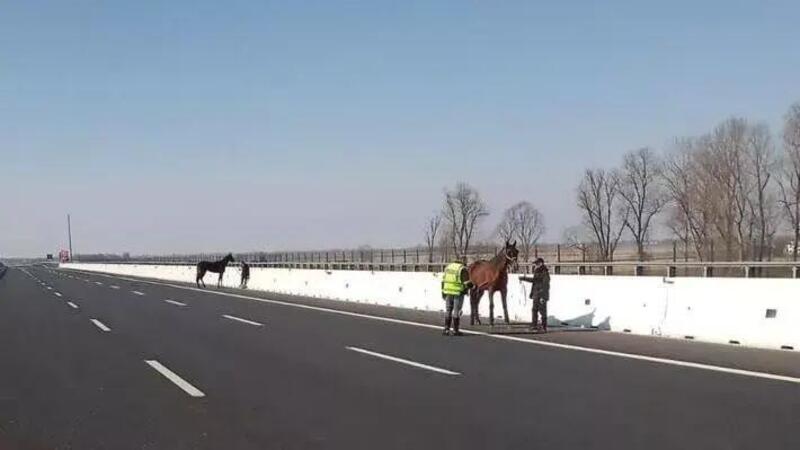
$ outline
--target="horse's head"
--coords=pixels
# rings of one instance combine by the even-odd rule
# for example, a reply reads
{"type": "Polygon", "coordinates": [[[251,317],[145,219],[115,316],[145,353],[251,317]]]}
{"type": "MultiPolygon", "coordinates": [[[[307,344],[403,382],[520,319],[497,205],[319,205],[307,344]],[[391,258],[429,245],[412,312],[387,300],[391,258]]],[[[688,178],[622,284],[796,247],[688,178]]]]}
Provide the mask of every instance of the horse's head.
{"type": "Polygon", "coordinates": [[[224,260],[228,262],[232,262],[234,261],[234,257],[233,257],[232,253],[228,253],[225,257],[224,260]]]}
{"type": "Polygon", "coordinates": [[[518,265],[518,259],[519,251],[516,246],[516,241],[512,242],[506,241],[504,246],[503,253],[506,259],[507,263],[512,269],[512,270],[516,270],[518,265]]]}

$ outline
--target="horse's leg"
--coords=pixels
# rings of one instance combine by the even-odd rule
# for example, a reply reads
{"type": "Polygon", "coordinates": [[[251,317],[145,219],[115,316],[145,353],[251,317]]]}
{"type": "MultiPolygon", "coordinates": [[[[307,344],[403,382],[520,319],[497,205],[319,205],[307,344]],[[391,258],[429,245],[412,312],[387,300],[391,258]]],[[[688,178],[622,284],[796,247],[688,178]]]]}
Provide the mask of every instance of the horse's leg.
{"type": "Polygon", "coordinates": [[[510,324],[509,316],[507,306],[507,290],[508,289],[504,288],[500,291],[501,295],[502,307],[503,307],[505,323],[510,324]]]}
{"type": "Polygon", "coordinates": [[[220,288],[222,284],[223,274],[224,276],[224,271],[220,271],[218,279],[217,287],[220,288]]]}
{"type": "Polygon", "coordinates": [[[469,289],[470,305],[470,325],[475,325],[475,306],[477,299],[477,289],[473,287],[469,289]]]}
{"type": "Polygon", "coordinates": [[[483,294],[483,290],[479,288],[473,288],[470,294],[470,303],[471,307],[470,316],[470,324],[473,325],[477,324],[480,325],[481,323],[479,313],[479,305],[481,298],[483,294]]]}
{"type": "Polygon", "coordinates": [[[494,308],[493,297],[495,292],[491,287],[488,291],[489,299],[489,308],[490,322],[490,326],[494,326],[494,308]]]}

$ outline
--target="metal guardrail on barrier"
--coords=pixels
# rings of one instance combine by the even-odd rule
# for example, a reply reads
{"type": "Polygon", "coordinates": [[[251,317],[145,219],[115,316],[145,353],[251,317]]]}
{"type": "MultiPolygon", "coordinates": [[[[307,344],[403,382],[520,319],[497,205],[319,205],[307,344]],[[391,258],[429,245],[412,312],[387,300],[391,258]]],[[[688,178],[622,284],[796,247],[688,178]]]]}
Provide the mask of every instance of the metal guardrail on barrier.
{"type": "MultiPolygon", "coordinates": [[[[607,276],[620,275],[676,277],[681,276],[692,276],[713,277],[717,276],[755,278],[800,278],[800,262],[753,261],[733,262],[645,262],[556,262],[548,264],[555,274],[602,275],[607,276]]],[[[297,269],[334,270],[391,271],[412,272],[442,272],[447,264],[414,262],[402,263],[384,263],[349,261],[342,262],[251,262],[250,267],[263,267],[297,269]]],[[[144,261],[126,260],[124,261],[90,262],[95,263],[150,265],[193,265],[197,262],[176,260],[170,261],[144,261]]],[[[516,272],[530,273],[533,267],[531,263],[518,264],[516,272]]],[[[230,266],[238,266],[239,262],[233,262],[230,266]]]]}

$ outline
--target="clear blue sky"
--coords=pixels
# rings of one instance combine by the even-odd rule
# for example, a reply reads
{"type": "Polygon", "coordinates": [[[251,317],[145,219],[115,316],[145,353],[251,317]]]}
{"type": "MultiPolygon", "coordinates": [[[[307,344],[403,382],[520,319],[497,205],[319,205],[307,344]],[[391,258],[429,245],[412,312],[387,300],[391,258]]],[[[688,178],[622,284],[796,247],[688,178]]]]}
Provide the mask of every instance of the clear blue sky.
{"type": "Polygon", "coordinates": [[[545,213],[549,239],[558,239],[563,228],[579,222],[573,190],[584,167],[615,165],[624,151],[647,145],[663,150],[673,137],[702,133],[732,114],[767,122],[775,132],[788,105],[800,98],[800,1],[606,1],[588,2],[386,1],[353,2],[179,1],[30,1],[2,2],[0,28],[0,255],[39,255],[65,246],[65,213],[73,212],[75,250],[143,253],[397,245],[420,243],[424,218],[439,207],[443,188],[463,179],[481,190],[493,213],[481,231],[486,237],[504,208],[526,198],[545,213]]]}

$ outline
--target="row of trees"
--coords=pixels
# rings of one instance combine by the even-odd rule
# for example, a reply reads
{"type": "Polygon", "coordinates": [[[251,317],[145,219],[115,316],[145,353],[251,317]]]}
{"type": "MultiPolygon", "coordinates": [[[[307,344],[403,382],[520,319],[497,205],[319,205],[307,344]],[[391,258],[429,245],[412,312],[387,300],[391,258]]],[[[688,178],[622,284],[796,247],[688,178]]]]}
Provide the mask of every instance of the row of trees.
{"type": "MultiPolygon", "coordinates": [[[[430,262],[437,247],[446,253],[448,249],[458,256],[464,257],[469,254],[470,246],[474,243],[478,226],[489,214],[488,207],[476,189],[465,183],[459,183],[452,189],[445,189],[442,210],[434,214],[427,221],[425,231],[425,240],[430,262]]],[[[520,201],[506,210],[496,228],[496,235],[507,241],[515,240],[520,247],[522,259],[529,260],[534,247],[545,231],[544,217],[530,202],[520,201]]]]}
{"type": "MultiPolygon", "coordinates": [[[[800,237],[800,103],[795,103],[785,117],[779,145],[774,140],[767,126],[740,118],[729,118],[704,135],[676,139],[674,147],[662,157],[648,147],[626,153],[620,167],[612,169],[590,169],[585,171],[577,192],[577,204],[582,213],[584,225],[596,247],[598,259],[610,262],[625,229],[636,243],[639,259],[645,258],[645,245],[651,233],[655,218],[663,212],[664,224],[683,245],[686,252],[690,249],[699,260],[714,260],[721,251],[725,260],[744,259],[763,260],[772,246],[775,235],[785,225],[789,227],[795,243],[800,237]]],[[[792,259],[797,260],[797,245],[792,246],[792,259]]]]}
{"type": "MultiPolygon", "coordinates": [[[[729,118],[704,135],[676,139],[672,148],[661,154],[648,147],[626,152],[619,166],[610,169],[598,168],[585,170],[577,190],[577,205],[583,215],[582,226],[566,229],[563,237],[566,243],[583,251],[591,250],[595,258],[602,261],[611,261],[621,240],[626,238],[634,241],[640,261],[646,258],[646,247],[656,226],[663,225],[683,247],[684,253],[702,261],[718,259],[763,260],[770,255],[776,234],[781,230],[789,230],[794,243],[800,241],[800,102],[791,106],[785,116],[779,138],[775,139],[766,125],[741,118],[729,118]]],[[[465,183],[458,183],[454,188],[445,190],[441,211],[430,217],[426,223],[425,241],[430,259],[436,250],[461,256],[468,255],[479,225],[489,216],[488,207],[476,190],[465,183]]],[[[515,240],[521,245],[522,257],[527,261],[545,229],[543,216],[530,202],[522,201],[504,211],[493,234],[502,240],[515,240]]],[[[791,258],[797,261],[798,245],[792,245],[791,258]]]]}

